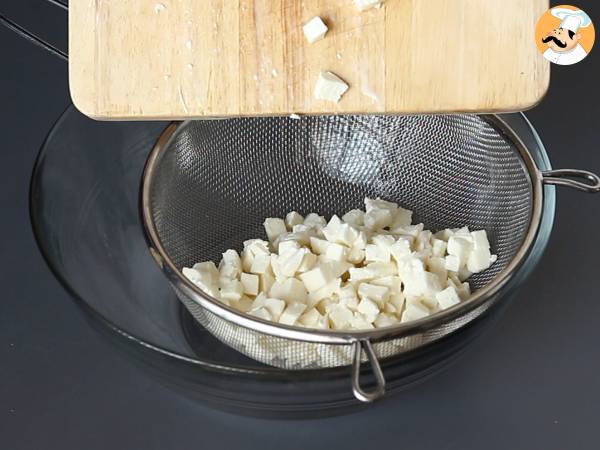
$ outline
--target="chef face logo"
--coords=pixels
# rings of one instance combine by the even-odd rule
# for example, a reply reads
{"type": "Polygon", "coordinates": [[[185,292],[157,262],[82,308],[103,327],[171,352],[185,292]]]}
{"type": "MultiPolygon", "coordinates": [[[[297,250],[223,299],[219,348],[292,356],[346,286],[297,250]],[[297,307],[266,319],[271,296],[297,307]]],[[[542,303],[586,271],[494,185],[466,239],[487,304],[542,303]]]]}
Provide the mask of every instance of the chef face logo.
{"type": "Polygon", "coordinates": [[[553,8],[546,12],[539,20],[536,27],[536,43],[540,51],[547,60],[553,63],[561,65],[571,65],[581,61],[588,55],[594,44],[595,33],[593,24],[589,16],[582,10],[576,7],[567,5],[562,5],[553,8]]]}
{"type": "Polygon", "coordinates": [[[572,30],[568,30],[561,28],[557,28],[548,33],[546,37],[542,38],[542,42],[546,44],[551,49],[556,52],[563,53],[568,52],[576,47],[577,43],[581,38],[581,34],[575,34],[572,30]]]}

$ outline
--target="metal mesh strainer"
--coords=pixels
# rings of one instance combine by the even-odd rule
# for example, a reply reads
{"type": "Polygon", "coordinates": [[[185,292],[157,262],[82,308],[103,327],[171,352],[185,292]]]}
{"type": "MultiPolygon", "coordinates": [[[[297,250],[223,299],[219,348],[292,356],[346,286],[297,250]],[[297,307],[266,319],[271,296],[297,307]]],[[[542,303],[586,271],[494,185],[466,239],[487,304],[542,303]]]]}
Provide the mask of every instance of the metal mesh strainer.
{"type": "Polygon", "coordinates": [[[193,121],[169,126],[150,156],[143,180],[143,213],[153,255],[169,278],[182,302],[201,324],[223,342],[257,360],[286,369],[298,369],[353,364],[353,388],[357,398],[367,401],[384,394],[384,380],[376,358],[389,357],[442,337],[477,317],[498,298],[498,290],[509,278],[527,252],[539,224],[543,182],[570,185],[586,191],[600,191],[600,179],[586,171],[539,172],[526,148],[498,116],[453,115],[449,116],[343,116],[305,117],[298,121],[283,117],[193,121]],[[468,301],[425,319],[392,327],[358,332],[326,331],[284,326],[243,315],[204,294],[181,275],[180,269],[199,261],[218,260],[226,248],[241,249],[243,240],[264,235],[262,224],[265,217],[281,217],[291,210],[328,216],[362,206],[364,196],[385,198],[415,211],[415,219],[433,230],[466,225],[487,231],[498,261],[488,270],[469,279],[474,292],[468,301]],[[362,349],[371,362],[378,383],[372,392],[365,392],[358,380],[362,349]],[[583,177],[587,183],[563,177],[583,177]]]}

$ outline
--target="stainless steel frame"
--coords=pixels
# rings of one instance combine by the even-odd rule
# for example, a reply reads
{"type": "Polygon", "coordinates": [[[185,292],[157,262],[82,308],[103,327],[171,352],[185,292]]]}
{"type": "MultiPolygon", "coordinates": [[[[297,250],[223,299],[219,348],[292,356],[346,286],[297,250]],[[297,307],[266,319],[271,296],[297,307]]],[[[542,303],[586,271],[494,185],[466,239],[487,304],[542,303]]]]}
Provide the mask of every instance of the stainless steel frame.
{"type": "Polygon", "coordinates": [[[143,222],[150,246],[149,251],[173,286],[215,315],[227,321],[258,332],[287,339],[316,343],[340,345],[351,345],[353,350],[352,379],[353,392],[359,400],[369,402],[381,397],[385,391],[385,380],[371,343],[408,336],[426,331],[464,315],[481,306],[496,295],[510,280],[528,253],[538,231],[543,201],[543,184],[552,184],[572,187],[585,192],[600,192],[600,177],[590,172],[572,169],[554,170],[542,172],[538,169],[529,151],[517,134],[500,115],[481,116],[513,143],[518,150],[530,180],[532,189],[532,213],[527,232],[520,248],[509,264],[486,286],[474,293],[467,301],[423,319],[387,328],[363,331],[311,330],[293,326],[280,325],[243,314],[207,295],[187,279],[174,264],[165,251],[154,225],[149,194],[158,158],[167,147],[182,122],[172,123],[161,135],[150,155],[143,176],[141,203],[143,222]],[[364,350],[370,362],[378,384],[374,390],[367,392],[360,386],[359,377],[362,350],[364,350]]]}

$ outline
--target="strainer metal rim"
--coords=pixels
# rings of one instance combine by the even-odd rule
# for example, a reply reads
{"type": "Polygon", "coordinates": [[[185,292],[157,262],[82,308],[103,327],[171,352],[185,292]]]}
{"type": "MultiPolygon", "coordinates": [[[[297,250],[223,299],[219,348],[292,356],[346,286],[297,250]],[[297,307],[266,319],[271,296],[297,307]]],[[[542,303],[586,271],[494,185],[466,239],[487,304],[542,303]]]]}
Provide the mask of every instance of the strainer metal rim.
{"type": "Polygon", "coordinates": [[[153,214],[150,199],[150,190],[159,158],[177,134],[189,121],[172,123],[161,134],[149,156],[143,173],[141,195],[141,210],[142,220],[151,255],[173,285],[210,312],[227,321],[255,331],[283,338],[316,343],[346,345],[362,341],[376,342],[387,339],[403,337],[424,332],[457,318],[471,311],[492,298],[511,280],[529,252],[538,230],[541,216],[543,201],[543,185],[544,175],[538,168],[528,149],[516,132],[503,118],[497,115],[480,115],[483,119],[511,141],[519,152],[524,168],[532,187],[532,211],[527,231],[518,250],[508,265],[491,280],[487,285],[476,292],[466,301],[422,319],[384,328],[357,331],[331,330],[325,331],[278,324],[244,314],[220,302],[216,299],[206,294],[185,277],[169,257],[163,246],[153,221],[153,214]]]}

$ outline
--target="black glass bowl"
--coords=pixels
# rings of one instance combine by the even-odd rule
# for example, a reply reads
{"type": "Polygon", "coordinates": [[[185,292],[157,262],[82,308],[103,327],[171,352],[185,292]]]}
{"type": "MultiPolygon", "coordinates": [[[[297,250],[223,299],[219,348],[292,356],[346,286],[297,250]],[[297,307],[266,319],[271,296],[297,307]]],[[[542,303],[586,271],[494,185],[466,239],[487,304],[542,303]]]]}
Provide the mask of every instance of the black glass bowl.
{"type": "MultiPolygon", "coordinates": [[[[41,150],[32,178],[30,198],[31,219],[39,247],[53,272],[106,337],[163,382],[193,398],[220,408],[238,413],[283,418],[338,414],[366,406],[355,399],[350,388],[350,367],[293,372],[269,367],[247,358],[221,343],[200,327],[182,306],[148,252],[139,214],[139,196],[141,177],[146,159],[159,135],[168,124],[164,122],[99,122],[89,119],[70,106],[55,124],[41,150]]],[[[416,350],[381,362],[387,381],[387,397],[433,374],[453,360],[478,335],[492,324],[507,301],[503,301],[477,320],[446,337],[416,350]]],[[[548,238],[554,214],[554,188],[546,186],[542,221],[538,235],[526,261],[511,283],[514,290],[538,261],[548,238]]],[[[503,116],[531,149],[540,170],[550,169],[545,152],[535,132],[521,113],[503,116]]],[[[367,387],[372,381],[367,367],[364,375],[367,387]]]]}

